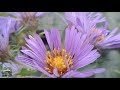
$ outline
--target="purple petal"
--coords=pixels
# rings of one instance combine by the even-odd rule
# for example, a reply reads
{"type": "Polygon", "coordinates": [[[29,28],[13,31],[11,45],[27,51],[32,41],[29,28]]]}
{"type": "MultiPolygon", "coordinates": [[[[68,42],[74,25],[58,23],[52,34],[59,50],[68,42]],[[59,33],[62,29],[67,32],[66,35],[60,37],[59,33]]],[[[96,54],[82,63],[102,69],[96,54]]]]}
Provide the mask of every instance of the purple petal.
{"type": "Polygon", "coordinates": [[[50,38],[50,34],[46,29],[45,31],[45,35],[49,46],[51,51],[53,50],[53,42],[51,36],[50,38]]]}
{"type": "Polygon", "coordinates": [[[68,78],[70,74],[74,72],[73,70],[72,70],[68,72],[61,77],[63,78],[68,78]]]}
{"type": "Polygon", "coordinates": [[[72,52],[74,48],[73,48],[75,44],[74,44],[76,40],[75,36],[77,35],[77,29],[76,31],[74,26],[70,29],[72,30],[66,29],[65,42],[65,48],[68,53],[72,54],[74,52],[72,52]]]}
{"type": "Polygon", "coordinates": [[[45,32],[46,38],[48,43],[51,50],[53,50],[53,48],[60,49],[62,48],[61,40],[59,31],[54,29],[50,31],[52,32],[51,33],[46,31],[45,32]]]}
{"type": "Polygon", "coordinates": [[[18,60],[19,60],[24,63],[30,66],[34,67],[33,59],[23,56],[19,56],[15,59],[18,60]]]}
{"type": "Polygon", "coordinates": [[[36,69],[40,71],[46,75],[50,77],[54,78],[54,76],[50,74],[44,69],[38,65],[34,60],[33,62],[35,65],[36,69]]]}
{"type": "Polygon", "coordinates": [[[52,70],[54,71],[53,72],[56,77],[60,77],[60,76],[56,68],[52,70]]]}
{"type": "Polygon", "coordinates": [[[85,66],[89,64],[94,62],[94,61],[98,59],[96,58],[100,57],[100,55],[96,50],[94,50],[92,51],[82,59],[78,60],[78,62],[74,63],[74,69],[76,70],[85,66]]]}
{"type": "Polygon", "coordinates": [[[61,78],[67,78],[75,77],[79,78],[77,77],[82,78],[84,78],[92,76],[95,74],[102,73],[106,71],[104,68],[100,68],[96,69],[85,71],[80,72],[72,71],[69,72],[62,76],[64,77],[61,78]]]}
{"type": "Polygon", "coordinates": [[[45,60],[46,56],[46,49],[43,43],[41,43],[42,41],[42,39],[40,43],[40,41],[36,41],[32,36],[29,36],[30,39],[26,39],[26,42],[29,44],[25,44],[35,53],[37,53],[35,54],[41,58],[41,59],[45,60]]]}
{"type": "Polygon", "coordinates": [[[54,76],[49,74],[44,68],[46,67],[44,66],[42,66],[38,63],[40,62],[37,62],[33,59],[28,58],[23,56],[19,56],[17,59],[25,63],[26,64],[31,66],[35,68],[41,72],[47,75],[47,76],[55,78],[54,77],[54,76]]]}
{"type": "Polygon", "coordinates": [[[59,30],[51,30],[51,35],[53,42],[54,48],[58,49],[62,48],[61,43],[61,39],[60,35],[59,30]]]}
{"type": "Polygon", "coordinates": [[[117,29],[116,27],[113,31],[112,29],[112,33],[111,31],[110,33],[105,39],[107,40],[113,36],[117,31],[117,29]]]}

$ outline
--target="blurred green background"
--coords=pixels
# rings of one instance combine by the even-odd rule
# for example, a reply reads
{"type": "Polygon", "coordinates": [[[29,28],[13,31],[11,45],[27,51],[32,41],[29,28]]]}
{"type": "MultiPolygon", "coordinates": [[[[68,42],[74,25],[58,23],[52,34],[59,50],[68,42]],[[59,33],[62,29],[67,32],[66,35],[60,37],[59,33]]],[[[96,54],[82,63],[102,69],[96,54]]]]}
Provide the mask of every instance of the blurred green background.
{"type": "MultiPolygon", "coordinates": [[[[94,75],[92,78],[120,78],[120,49],[115,49],[117,50],[106,50],[101,52],[104,53],[100,56],[102,57],[100,58],[95,62],[94,63],[89,65],[84,68],[80,69],[80,71],[84,69],[87,70],[87,69],[100,68],[105,68],[107,71],[105,73],[99,74],[94,75]]],[[[65,23],[63,12],[53,13],[52,12],[48,14],[43,17],[42,17],[39,19],[39,23],[38,30],[48,29],[52,28],[56,28],[60,30],[61,32],[62,41],[64,41],[64,30],[66,27],[66,21],[65,23]]],[[[120,12],[102,12],[105,17],[107,18],[109,26],[109,29],[112,30],[116,27],[118,27],[119,28],[119,32],[120,32],[120,12]]],[[[23,69],[19,74],[24,76],[27,75],[36,75],[36,72],[32,71],[28,71],[23,69]]],[[[2,16],[6,16],[5,14],[1,12],[0,15],[2,16]]]]}

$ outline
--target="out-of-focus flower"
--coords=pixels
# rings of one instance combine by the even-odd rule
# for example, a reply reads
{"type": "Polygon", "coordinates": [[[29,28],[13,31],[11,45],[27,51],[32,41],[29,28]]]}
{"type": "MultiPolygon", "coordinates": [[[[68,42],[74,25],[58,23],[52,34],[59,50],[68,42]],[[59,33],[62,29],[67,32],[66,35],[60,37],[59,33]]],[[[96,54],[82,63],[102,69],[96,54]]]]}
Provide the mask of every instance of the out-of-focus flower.
{"type": "Polygon", "coordinates": [[[107,30],[107,25],[108,25],[106,20],[104,16],[103,18],[101,13],[85,12],[67,12],[65,13],[66,17],[66,18],[70,24],[70,26],[74,25],[77,29],[79,31],[83,34],[87,34],[87,39],[89,39],[90,43],[94,45],[96,48],[101,49],[107,49],[116,48],[120,48],[120,33],[116,35],[115,34],[117,30],[118,29],[115,29],[112,31],[107,30]],[[98,24],[103,24],[100,28],[98,25],[98,24]]]}
{"type": "Polygon", "coordinates": [[[26,47],[22,47],[21,53],[22,51],[23,55],[19,55],[17,59],[35,68],[39,71],[43,73],[49,77],[54,78],[60,77],[61,78],[65,78],[78,77],[83,78],[91,76],[97,73],[101,73],[105,71],[105,69],[101,68],[85,71],[78,72],[77,70],[89,64],[94,62],[101,55],[96,51],[98,50],[92,50],[94,46],[90,44],[88,40],[85,38],[87,38],[87,34],[83,35],[79,32],[79,34],[75,28],[76,27],[72,27],[71,30],[68,28],[66,29],[65,40],[65,45],[63,49],[62,47],[61,40],[59,31],[55,29],[52,29],[50,32],[46,31],[45,32],[46,38],[49,45],[50,51],[47,51],[47,50],[43,42],[40,37],[36,34],[34,38],[30,35],[29,34],[29,39],[27,38],[25,39],[27,43],[26,42],[26,47]]]}
{"type": "Polygon", "coordinates": [[[9,37],[12,32],[14,32],[13,27],[14,21],[11,20],[13,19],[7,18],[5,19],[1,19],[0,22],[0,61],[1,61],[5,58],[9,56],[10,53],[9,48],[9,37]]]}
{"type": "Polygon", "coordinates": [[[0,27],[2,27],[1,30],[5,25],[3,24],[7,24],[9,20],[10,23],[9,28],[9,32],[12,33],[18,30],[20,26],[18,26],[19,24],[18,25],[19,21],[18,23],[15,19],[8,17],[0,17],[0,27]]]}
{"type": "Polygon", "coordinates": [[[13,16],[17,19],[16,20],[20,22],[19,25],[22,26],[27,26],[32,27],[36,26],[37,22],[37,18],[44,15],[46,13],[44,12],[7,12],[8,14],[13,16]]]}
{"type": "Polygon", "coordinates": [[[109,31],[105,29],[101,29],[93,28],[91,32],[93,34],[89,34],[89,38],[88,39],[90,40],[91,44],[95,45],[96,48],[101,49],[109,49],[120,48],[120,33],[116,34],[117,30],[117,28],[113,29],[115,30],[109,31]]]}
{"type": "Polygon", "coordinates": [[[108,26],[107,25],[107,23],[105,18],[104,16],[103,18],[101,13],[89,12],[66,12],[65,15],[67,20],[71,26],[74,25],[77,29],[83,33],[89,32],[91,29],[91,28],[95,27],[99,24],[104,23],[103,26],[104,27],[108,26]]]}

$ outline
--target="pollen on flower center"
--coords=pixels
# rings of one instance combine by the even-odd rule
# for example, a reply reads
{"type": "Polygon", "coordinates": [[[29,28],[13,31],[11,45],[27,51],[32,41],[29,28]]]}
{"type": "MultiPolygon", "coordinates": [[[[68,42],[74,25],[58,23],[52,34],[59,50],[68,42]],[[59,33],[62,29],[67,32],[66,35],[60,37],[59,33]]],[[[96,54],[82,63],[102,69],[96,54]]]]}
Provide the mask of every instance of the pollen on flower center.
{"type": "Polygon", "coordinates": [[[97,40],[98,42],[103,40],[104,39],[104,35],[100,36],[97,40]]]}
{"type": "Polygon", "coordinates": [[[53,66],[54,67],[61,71],[66,68],[67,68],[65,64],[64,59],[62,57],[58,56],[59,57],[54,58],[54,60],[52,64],[53,66]]]}
{"type": "MultiPolygon", "coordinates": [[[[92,28],[92,32],[96,32],[98,35],[102,33],[103,32],[102,31],[98,29],[92,28]]],[[[102,35],[98,37],[97,42],[104,40],[104,35],[102,34],[102,35]]]]}
{"type": "Polygon", "coordinates": [[[54,48],[53,53],[50,53],[48,50],[47,57],[47,61],[46,59],[47,63],[47,67],[44,68],[51,74],[53,74],[53,69],[56,68],[60,76],[61,76],[67,72],[68,72],[68,68],[68,67],[70,68],[72,68],[73,63],[72,60],[72,56],[71,58],[70,54],[66,53],[67,52],[63,49],[61,50],[57,50],[55,49],[54,48]],[[67,63],[68,65],[68,66],[67,68],[67,63]]]}

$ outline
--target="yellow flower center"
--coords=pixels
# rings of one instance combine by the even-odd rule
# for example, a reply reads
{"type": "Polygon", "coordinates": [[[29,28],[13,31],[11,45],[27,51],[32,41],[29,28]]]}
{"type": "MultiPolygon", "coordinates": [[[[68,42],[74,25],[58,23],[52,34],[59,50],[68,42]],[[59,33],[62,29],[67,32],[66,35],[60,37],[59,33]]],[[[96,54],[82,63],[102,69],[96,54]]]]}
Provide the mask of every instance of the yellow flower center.
{"type": "Polygon", "coordinates": [[[53,74],[53,69],[56,68],[60,76],[61,76],[67,72],[68,72],[68,67],[69,67],[71,69],[73,64],[72,60],[73,61],[71,56],[69,55],[71,54],[66,53],[66,50],[65,49],[59,50],[61,49],[57,50],[55,49],[54,48],[53,53],[50,53],[48,50],[47,57],[47,61],[46,59],[47,65],[48,66],[44,68],[51,74],[53,74]],[[67,64],[68,66],[67,68],[67,64]]]}
{"type": "MultiPolygon", "coordinates": [[[[97,32],[98,35],[102,33],[102,31],[94,28],[92,28],[92,32],[97,32]]],[[[100,36],[97,40],[96,43],[104,40],[104,35],[100,36]]]]}
{"type": "Polygon", "coordinates": [[[104,35],[100,36],[97,40],[97,42],[104,40],[104,35]]]}

